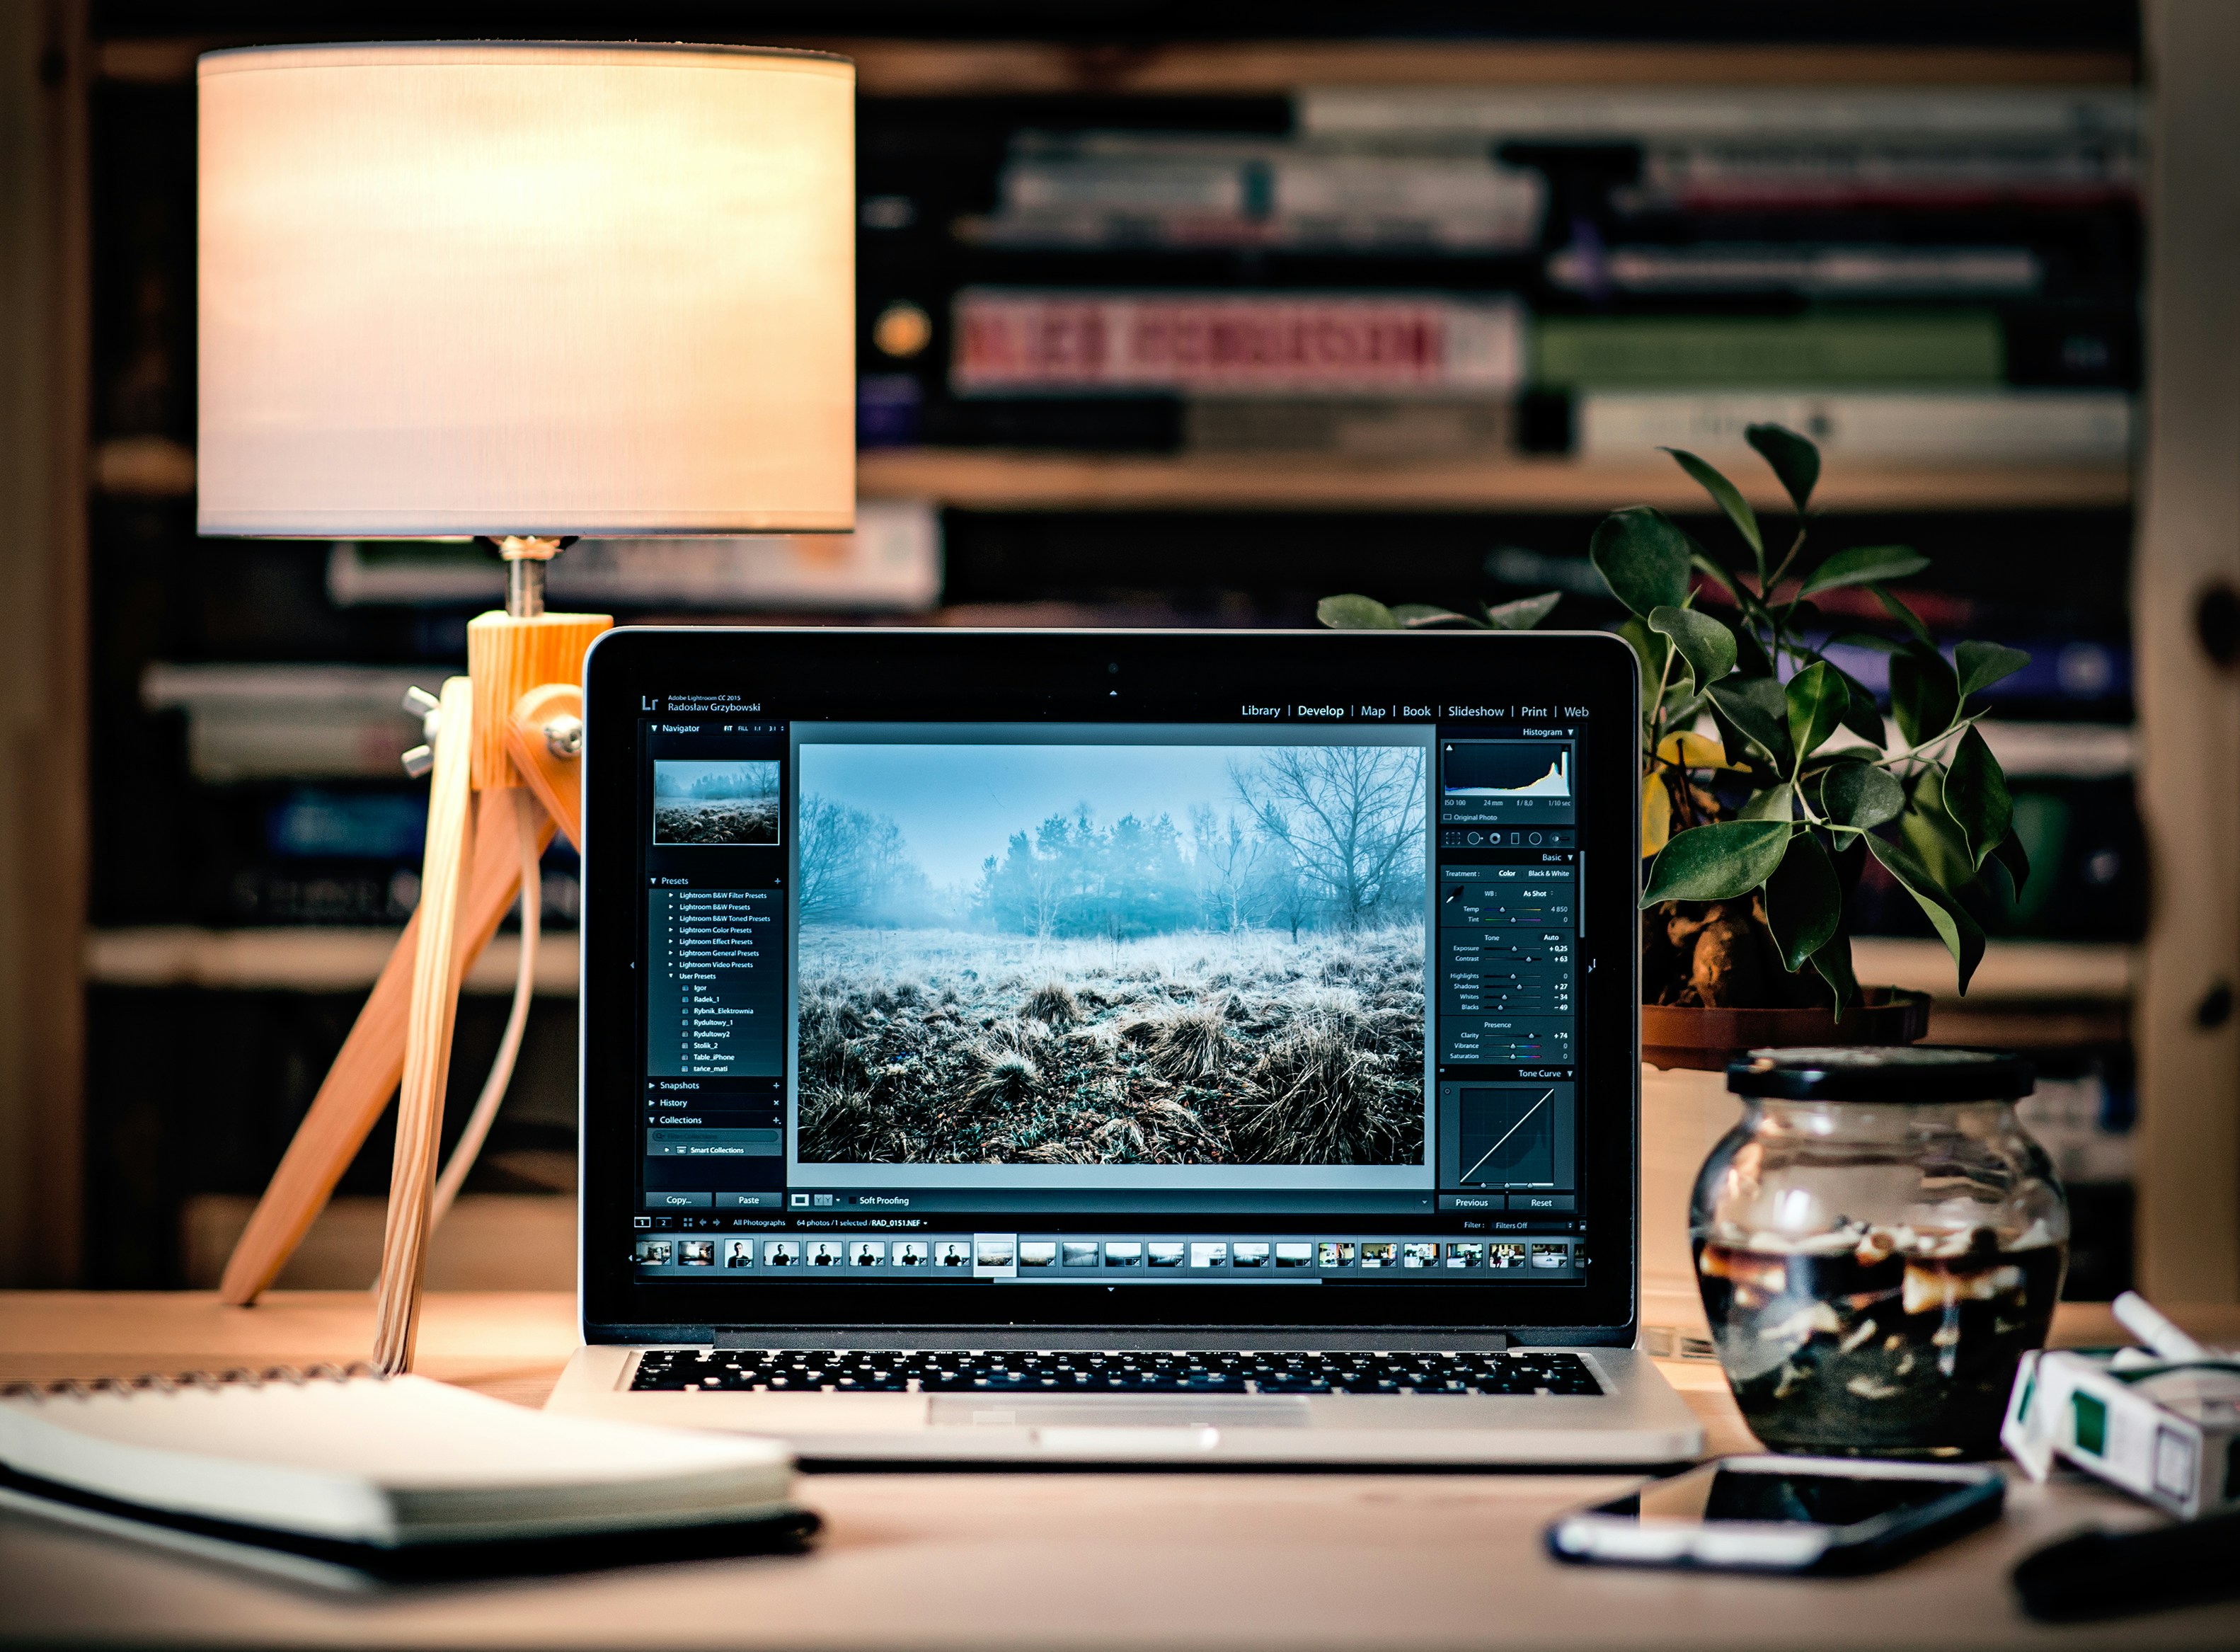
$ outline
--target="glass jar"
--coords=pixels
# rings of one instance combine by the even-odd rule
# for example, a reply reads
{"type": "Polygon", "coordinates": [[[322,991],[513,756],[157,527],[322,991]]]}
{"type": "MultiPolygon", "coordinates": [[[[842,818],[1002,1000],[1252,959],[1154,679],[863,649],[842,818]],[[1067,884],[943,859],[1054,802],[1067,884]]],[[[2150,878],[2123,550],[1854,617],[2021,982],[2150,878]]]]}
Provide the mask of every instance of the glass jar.
{"type": "Polygon", "coordinates": [[[1745,1422],[1769,1449],[1807,1453],[1945,1457],[1990,1455],[2021,1354],[2043,1346],[2065,1269],[2069,1223],[2065,1196],[2047,1154],[2018,1123],[2011,1102],[2035,1088],[2030,1067],[2017,1056],[1965,1049],[1903,1047],[1758,1050],[1729,1068],[1729,1089],[1744,1099],[1744,1116],[1705,1161],[1692,1196],[1690,1230],[1697,1280],[1715,1344],[1745,1422]]]}

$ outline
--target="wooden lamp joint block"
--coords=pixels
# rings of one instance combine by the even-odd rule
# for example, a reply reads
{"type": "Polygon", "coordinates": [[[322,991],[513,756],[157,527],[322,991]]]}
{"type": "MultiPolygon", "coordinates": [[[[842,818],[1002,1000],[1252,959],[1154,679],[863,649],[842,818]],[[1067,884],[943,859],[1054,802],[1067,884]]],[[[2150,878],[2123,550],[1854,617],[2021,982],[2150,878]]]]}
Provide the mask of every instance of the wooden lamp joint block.
{"type": "Polygon", "coordinates": [[[517,783],[525,784],[578,853],[581,849],[581,769],[578,756],[555,753],[546,733],[548,726],[561,717],[582,718],[583,697],[579,685],[557,682],[540,684],[526,691],[514,705],[504,735],[505,747],[512,763],[517,783]]]}
{"type": "Polygon", "coordinates": [[[470,674],[474,685],[474,728],[471,784],[477,791],[520,784],[505,747],[517,703],[526,691],[543,683],[582,683],[583,656],[596,638],[613,625],[610,616],[549,613],[522,618],[495,610],[474,617],[468,626],[470,674]]]}

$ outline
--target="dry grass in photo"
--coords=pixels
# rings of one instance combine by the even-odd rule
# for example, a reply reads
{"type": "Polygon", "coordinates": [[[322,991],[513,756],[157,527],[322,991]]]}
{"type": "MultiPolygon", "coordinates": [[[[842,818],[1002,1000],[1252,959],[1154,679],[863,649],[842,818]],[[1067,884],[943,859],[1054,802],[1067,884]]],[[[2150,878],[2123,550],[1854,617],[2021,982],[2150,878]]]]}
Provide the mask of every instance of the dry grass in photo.
{"type": "Polygon", "coordinates": [[[1129,939],[1057,939],[942,929],[807,926],[802,930],[799,1042],[801,1157],[808,1162],[934,1164],[1395,1165],[1420,1162],[1423,1149],[1423,930],[1418,923],[1289,934],[1281,930],[1192,931],[1129,939]]]}

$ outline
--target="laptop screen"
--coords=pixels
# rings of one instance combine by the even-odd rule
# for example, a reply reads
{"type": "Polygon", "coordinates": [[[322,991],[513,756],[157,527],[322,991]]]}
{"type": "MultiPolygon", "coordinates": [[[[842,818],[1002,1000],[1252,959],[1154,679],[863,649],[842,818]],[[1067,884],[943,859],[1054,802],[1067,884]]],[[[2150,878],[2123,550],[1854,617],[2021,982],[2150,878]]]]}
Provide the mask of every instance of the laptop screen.
{"type": "MultiPolygon", "coordinates": [[[[1585,1162],[1582,772],[1598,760],[1631,773],[1629,724],[1597,727],[1590,707],[1497,688],[1467,699],[1270,682],[1265,696],[1169,682],[1146,695],[1113,659],[1109,709],[1082,701],[1034,716],[1019,694],[937,695],[676,684],[633,696],[628,773],[636,989],[627,1236],[629,1276],[642,1284],[1158,1290],[1249,1284],[1329,1292],[1373,1284],[1581,1293],[1594,1222],[1630,1236],[1631,1185],[1597,1188],[1585,1162]]],[[[619,872],[620,845],[598,843],[594,880],[619,872]]],[[[973,1316],[1036,1312],[1012,1297],[973,1316]]]]}

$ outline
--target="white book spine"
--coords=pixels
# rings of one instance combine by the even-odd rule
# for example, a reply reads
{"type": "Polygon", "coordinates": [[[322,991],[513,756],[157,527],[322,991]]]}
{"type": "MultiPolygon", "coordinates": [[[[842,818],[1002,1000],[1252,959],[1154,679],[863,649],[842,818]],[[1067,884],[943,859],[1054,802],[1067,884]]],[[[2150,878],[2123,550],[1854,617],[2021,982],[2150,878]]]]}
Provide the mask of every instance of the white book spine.
{"type": "Polygon", "coordinates": [[[1810,437],[1829,453],[1859,458],[1923,463],[2117,461],[2130,455],[2133,421],[2130,397],[2119,391],[2017,390],[1982,393],[1590,392],[1580,398],[1575,412],[1575,450],[1588,458],[1639,458],[1663,446],[1687,448],[1707,455],[1748,455],[1745,430],[1753,423],[1779,423],[1810,437]]]}

